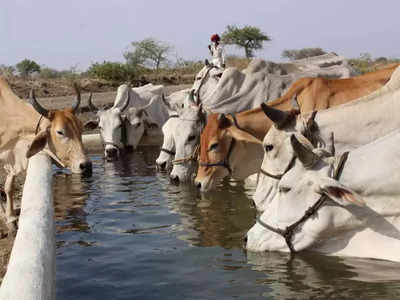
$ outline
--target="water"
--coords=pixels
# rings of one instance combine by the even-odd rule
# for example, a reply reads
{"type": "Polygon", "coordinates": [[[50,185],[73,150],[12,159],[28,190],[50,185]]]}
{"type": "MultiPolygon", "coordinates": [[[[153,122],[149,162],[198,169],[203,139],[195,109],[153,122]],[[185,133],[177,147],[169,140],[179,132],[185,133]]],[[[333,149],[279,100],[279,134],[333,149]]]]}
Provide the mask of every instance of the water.
{"type": "Polygon", "coordinates": [[[255,219],[255,211],[250,204],[251,195],[254,191],[239,184],[227,183],[218,191],[204,197],[188,186],[175,186],[170,184],[167,176],[156,173],[153,164],[158,153],[157,149],[146,148],[125,158],[123,162],[107,163],[99,156],[92,156],[94,163],[93,177],[86,179],[61,173],[55,175],[55,194],[57,226],[57,299],[251,299],[392,299],[400,297],[400,264],[385,261],[331,257],[310,253],[303,253],[291,259],[289,254],[273,253],[246,253],[242,247],[242,237],[253,224],[255,219]]]}

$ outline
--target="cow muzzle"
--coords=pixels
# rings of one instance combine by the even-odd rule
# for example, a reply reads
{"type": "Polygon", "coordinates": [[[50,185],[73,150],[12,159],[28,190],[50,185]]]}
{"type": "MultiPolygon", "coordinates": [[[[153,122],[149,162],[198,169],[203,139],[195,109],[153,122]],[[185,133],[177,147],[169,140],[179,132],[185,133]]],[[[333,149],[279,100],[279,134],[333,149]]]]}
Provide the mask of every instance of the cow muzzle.
{"type": "Polygon", "coordinates": [[[105,152],[105,157],[107,161],[114,161],[118,159],[119,157],[119,149],[115,147],[106,147],[105,152]]]}
{"type": "Polygon", "coordinates": [[[85,176],[91,176],[92,174],[92,162],[87,158],[76,161],[72,166],[71,169],[72,173],[79,174],[81,174],[85,176]]]}

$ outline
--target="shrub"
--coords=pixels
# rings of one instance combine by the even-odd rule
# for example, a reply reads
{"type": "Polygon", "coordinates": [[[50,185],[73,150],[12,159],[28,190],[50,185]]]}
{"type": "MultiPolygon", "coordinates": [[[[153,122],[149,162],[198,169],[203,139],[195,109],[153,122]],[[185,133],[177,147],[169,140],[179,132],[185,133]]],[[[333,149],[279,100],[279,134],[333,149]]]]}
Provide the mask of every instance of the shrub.
{"type": "Polygon", "coordinates": [[[195,74],[199,72],[204,66],[204,62],[203,61],[199,61],[187,60],[178,57],[175,66],[176,67],[171,70],[175,70],[182,75],[189,74],[195,74]]]}
{"type": "Polygon", "coordinates": [[[60,78],[62,77],[62,72],[56,70],[51,68],[46,67],[42,67],[39,74],[41,78],[47,79],[51,79],[60,78]]]}
{"type": "Polygon", "coordinates": [[[133,80],[136,76],[136,68],[127,66],[127,65],[116,62],[111,62],[105,61],[102,63],[95,63],[90,66],[87,72],[89,76],[110,81],[118,82],[129,81],[133,80]]]}
{"type": "Polygon", "coordinates": [[[0,75],[5,77],[7,78],[12,77],[15,73],[15,68],[12,66],[7,66],[2,64],[1,66],[0,64],[0,75]]]}

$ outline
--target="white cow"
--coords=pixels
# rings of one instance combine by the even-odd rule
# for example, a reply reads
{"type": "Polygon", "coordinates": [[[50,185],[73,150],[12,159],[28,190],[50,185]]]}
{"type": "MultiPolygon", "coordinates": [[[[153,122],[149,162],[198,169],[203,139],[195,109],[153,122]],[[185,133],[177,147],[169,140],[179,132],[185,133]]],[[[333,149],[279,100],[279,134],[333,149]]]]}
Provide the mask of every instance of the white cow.
{"type": "Polygon", "coordinates": [[[200,135],[206,121],[206,116],[201,106],[194,106],[187,108],[179,112],[179,130],[175,130],[173,135],[174,137],[176,154],[173,163],[173,168],[170,174],[170,177],[175,183],[191,181],[193,175],[197,167],[197,159],[200,135]]]}
{"type": "Polygon", "coordinates": [[[327,144],[333,131],[337,153],[341,153],[366,144],[400,127],[400,119],[397,114],[400,109],[400,68],[397,68],[386,85],[369,95],[343,105],[316,112],[314,122],[310,119],[314,113],[303,114],[292,121],[284,119],[290,115],[285,112],[274,110],[264,106],[265,112],[270,119],[276,121],[276,126],[272,126],[263,141],[265,154],[261,168],[262,172],[270,174],[268,177],[260,173],[258,186],[253,198],[257,208],[263,211],[276,194],[280,176],[288,170],[293,162],[295,155],[290,143],[290,137],[294,133],[299,137],[305,135],[317,142],[327,144]],[[278,125],[283,122],[284,126],[278,125]]]}
{"type": "Polygon", "coordinates": [[[224,69],[221,69],[209,63],[208,60],[205,60],[205,66],[195,75],[195,80],[191,89],[193,90],[196,98],[196,102],[199,103],[204,99],[206,99],[210,96],[217,86],[220,79],[224,73],[224,69]]]}
{"type": "Polygon", "coordinates": [[[106,159],[111,160],[118,158],[121,150],[128,146],[136,148],[140,141],[146,130],[151,130],[158,126],[160,131],[162,126],[168,118],[168,111],[162,100],[163,85],[155,86],[151,84],[132,89],[124,84],[118,88],[116,99],[112,108],[105,110],[100,110],[95,107],[89,98],[89,106],[93,112],[96,112],[97,120],[92,120],[85,124],[87,128],[95,129],[98,125],[105,147],[105,155],[106,159]]]}
{"type": "Polygon", "coordinates": [[[173,93],[166,98],[164,102],[168,108],[169,112],[169,118],[162,127],[163,139],[163,143],[160,152],[159,156],[156,161],[157,169],[161,171],[169,170],[172,166],[172,161],[175,156],[175,146],[174,133],[179,129],[180,121],[178,117],[177,111],[183,107],[184,101],[188,95],[191,89],[185,89],[180,91],[173,93]]]}
{"type": "Polygon", "coordinates": [[[302,218],[308,209],[320,200],[320,207],[294,229],[290,242],[295,251],[308,249],[334,255],[364,257],[400,261],[400,176],[398,170],[400,166],[400,130],[398,129],[388,135],[350,152],[337,181],[332,176],[340,166],[340,157],[326,156],[326,152],[316,149],[306,140],[299,140],[292,134],[290,138],[291,147],[298,158],[294,166],[284,175],[279,184],[277,194],[268,205],[259,220],[247,233],[247,249],[254,251],[289,251],[289,245],[281,235],[275,233],[272,229],[284,229],[302,218]]]}

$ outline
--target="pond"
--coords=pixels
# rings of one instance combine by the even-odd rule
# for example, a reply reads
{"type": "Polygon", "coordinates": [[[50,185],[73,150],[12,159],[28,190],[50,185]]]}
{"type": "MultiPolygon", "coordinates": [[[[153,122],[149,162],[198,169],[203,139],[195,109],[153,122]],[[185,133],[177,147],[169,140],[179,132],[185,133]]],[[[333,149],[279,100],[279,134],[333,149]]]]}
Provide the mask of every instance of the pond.
{"type": "Polygon", "coordinates": [[[331,257],[309,252],[292,257],[288,254],[278,253],[267,253],[261,254],[246,252],[243,248],[242,238],[255,221],[256,212],[251,203],[252,188],[237,182],[226,182],[213,193],[202,195],[190,186],[177,186],[170,184],[167,174],[157,174],[154,164],[159,148],[148,147],[140,149],[118,162],[105,162],[101,155],[92,155],[93,164],[93,176],[88,178],[56,172],[54,188],[57,234],[57,300],[78,299],[303,299],[333,298],[342,299],[392,299],[400,296],[400,264],[385,261],[331,257]]]}

